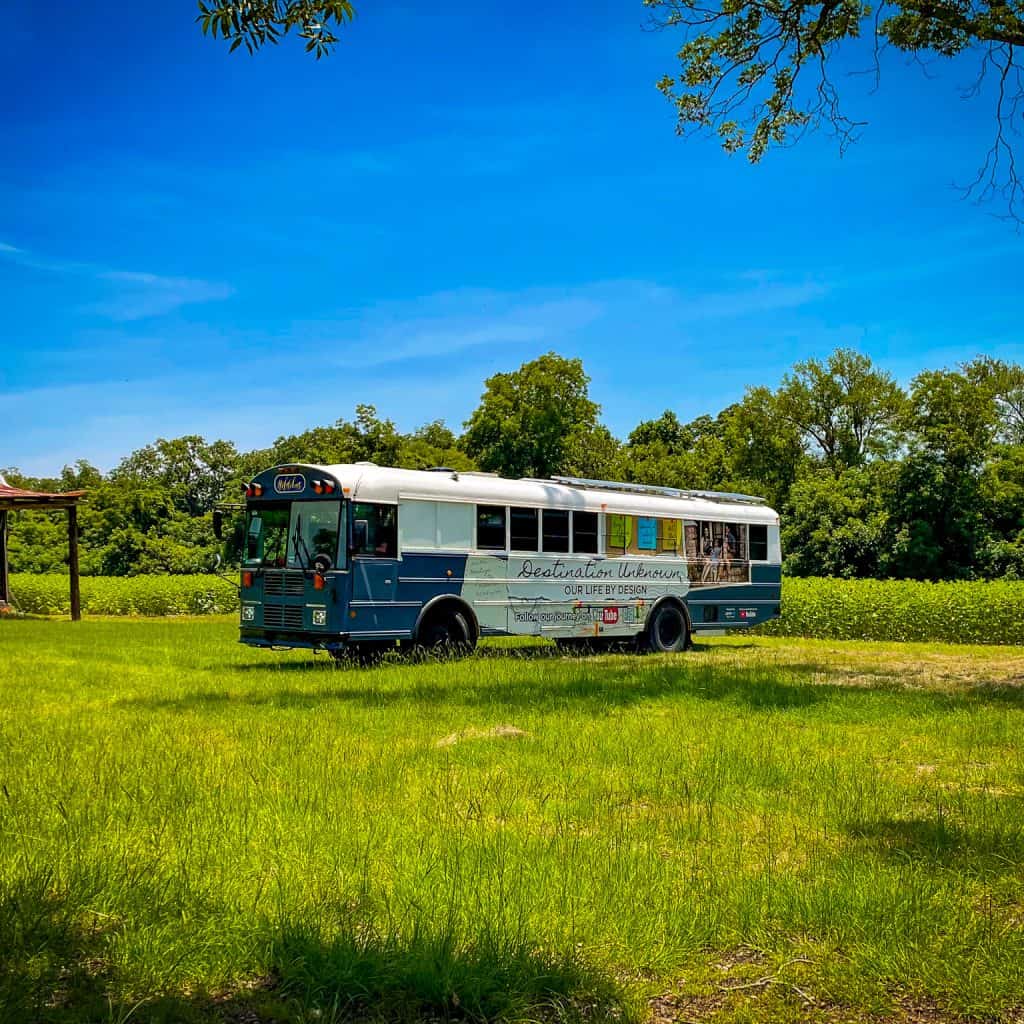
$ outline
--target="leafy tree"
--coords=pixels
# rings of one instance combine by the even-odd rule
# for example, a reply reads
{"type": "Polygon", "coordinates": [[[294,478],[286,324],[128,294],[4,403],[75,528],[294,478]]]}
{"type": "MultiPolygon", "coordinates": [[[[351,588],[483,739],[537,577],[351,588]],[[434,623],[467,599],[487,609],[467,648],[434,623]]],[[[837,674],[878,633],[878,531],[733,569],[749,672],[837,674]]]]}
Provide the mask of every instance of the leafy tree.
{"type": "Polygon", "coordinates": [[[910,448],[897,476],[890,511],[897,530],[892,562],[898,576],[925,579],[964,578],[974,575],[978,553],[989,537],[981,486],[981,474],[998,426],[998,416],[993,393],[962,372],[944,370],[923,372],[913,380],[909,418],[911,430],[910,448]]]}
{"type": "Polygon", "coordinates": [[[657,420],[642,421],[630,434],[627,442],[630,448],[639,449],[659,442],[667,451],[674,452],[682,449],[686,440],[684,428],[675,413],[667,409],[657,420]]]}
{"type": "Polygon", "coordinates": [[[782,508],[794,483],[807,459],[801,434],[798,428],[780,413],[774,394],[764,387],[749,388],[741,401],[727,408],[720,416],[723,426],[723,445],[730,462],[730,489],[761,494],[776,508],[782,508]]]}
{"type": "Polygon", "coordinates": [[[452,431],[439,419],[417,429],[413,434],[403,437],[397,460],[395,464],[403,468],[420,469],[428,469],[436,467],[448,467],[455,470],[472,470],[477,468],[475,462],[458,447],[458,440],[452,431]]]}
{"type": "Polygon", "coordinates": [[[836,471],[864,464],[869,458],[889,454],[895,446],[906,403],[904,393],[889,374],[874,369],[868,357],[847,349],[838,349],[830,355],[825,363],[812,359],[796,364],[792,373],[785,374],[773,403],[779,416],[797,430],[811,448],[819,451],[829,467],[836,471]]]}
{"type": "Polygon", "coordinates": [[[197,516],[209,511],[222,496],[226,484],[237,472],[238,454],[233,444],[222,440],[208,443],[200,436],[190,435],[172,440],[161,439],[127,456],[112,474],[114,480],[123,480],[136,486],[156,488],[171,496],[177,509],[192,516],[197,516]]]}
{"type": "Polygon", "coordinates": [[[331,427],[316,427],[301,434],[278,438],[267,452],[265,461],[255,472],[272,466],[295,462],[325,465],[363,461],[372,461],[384,465],[396,465],[403,440],[390,419],[380,420],[373,405],[360,404],[356,406],[355,421],[338,420],[331,427]]]}
{"type": "Polygon", "coordinates": [[[1000,445],[983,470],[980,483],[988,534],[978,554],[978,565],[980,573],[988,577],[1007,576],[1024,580],[1024,445],[1000,445]]]}
{"type": "Polygon", "coordinates": [[[832,70],[848,51],[856,52],[860,37],[873,40],[872,70],[880,75],[879,51],[888,45],[918,58],[972,55],[978,58],[979,81],[964,94],[975,98],[987,73],[996,79],[995,137],[969,192],[1005,203],[1010,216],[1020,216],[1024,190],[1014,165],[1012,144],[1024,91],[1020,74],[1020,55],[1024,50],[1024,7],[1019,0],[896,0],[876,6],[860,0],[664,0],[643,0],[656,26],[682,30],[677,72],[663,76],[657,86],[675,106],[678,133],[707,132],[717,134],[726,152],[743,152],[756,163],[771,146],[788,144],[809,130],[825,126],[837,135],[842,150],[853,140],[861,124],[843,114],[832,70]]]}
{"type": "Polygon", "coordinates": [[[730,467],[724,442],[722,420],[705,415],[683,425],[670,410],[656,420],[642,422],[631,432],[625,452],[626,460],[624,474],[627,480],[685,489],[713,489],[722,487],[729,476],[730,467]]]}
{"type": "Polygon", "coordinates": [[[250,54],[267,44],[276,43],[284,36],[295,30],[299,38],[305,40],[305,51],[314,53],[317,59],[329,53],[338,41],[334,29],[353,19],[355,12],[350,0],[199,0],[199,13],[197,20],[204,34],[230,41],[229,52],[244,46],[250,54]]]}
{"type": "Polygon", "coordinates": [[[596,428],[599,407],[589,399],[589,381],[580,359],[567,359],[550,352],[522,365],[517,371],[496,374],[487,380],[480,405],[466,422],[462,443],[463,450],[477,460],[482,469],[513,477],[529,476],[545,478],[568,470],[576,437],[596,428]]]}
{"type": "Polygon", "coordinates": [[[964,374],[978,386],[991,392],[995,401],[998,420],[998,440],[1011,444],[1024,444],[1024,366],[1009,363],[988,357],[980,357],[965,365],[964,374]]]}
{"type": "Polygon", "coordinates": [[[613,480],[623,478],[622,445],[602,423],[593,426],[579,429],[571,434],[567,441],[565,470],[567,474],[585,478],[613,480]]]}
{"type": "Polygon", "coordinates": [[[885,497],[893,475],[893,467],[883,462],[869,466],[845,469],[838,474],[826,469],[815,469],[803,475],[793,486],[782,515],[782,540],[787,572],[800,576],[883,577],[888,574],[890,540],[885,497]]]}

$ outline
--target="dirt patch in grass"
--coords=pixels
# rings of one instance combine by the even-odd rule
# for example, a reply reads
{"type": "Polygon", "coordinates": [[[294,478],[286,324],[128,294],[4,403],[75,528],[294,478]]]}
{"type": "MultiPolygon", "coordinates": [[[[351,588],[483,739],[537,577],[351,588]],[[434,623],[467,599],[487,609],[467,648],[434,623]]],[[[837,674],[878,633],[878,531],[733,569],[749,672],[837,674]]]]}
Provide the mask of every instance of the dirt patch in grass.
{"type": "Polygon", "coordinates": [[[527,737],[529,733],[510,724],[501,724],[482,730],[471,727],[461,731],[452,733],[438,740],[435,745],[442,748],[452,746],[458,743],[470,740],[491,739],[515,739],[527,737]]]}

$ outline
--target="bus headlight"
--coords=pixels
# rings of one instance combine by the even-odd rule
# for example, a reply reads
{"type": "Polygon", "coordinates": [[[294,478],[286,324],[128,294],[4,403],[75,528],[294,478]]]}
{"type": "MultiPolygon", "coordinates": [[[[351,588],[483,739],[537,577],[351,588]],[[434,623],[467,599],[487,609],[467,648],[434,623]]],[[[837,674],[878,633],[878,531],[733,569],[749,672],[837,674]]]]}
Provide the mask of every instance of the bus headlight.
{"type": "Polygon", "coordinates": [[[315,626],[325,626],[327,622],[327,613],[326,609],[314,609],[312,612],[312,624],[315,626]]]}
{"type": "Polygon", "coordinates": [[[255,620],[255,607],[251,605],[242,605],[241,614],[242,621],[250,622],[255,620]]]}

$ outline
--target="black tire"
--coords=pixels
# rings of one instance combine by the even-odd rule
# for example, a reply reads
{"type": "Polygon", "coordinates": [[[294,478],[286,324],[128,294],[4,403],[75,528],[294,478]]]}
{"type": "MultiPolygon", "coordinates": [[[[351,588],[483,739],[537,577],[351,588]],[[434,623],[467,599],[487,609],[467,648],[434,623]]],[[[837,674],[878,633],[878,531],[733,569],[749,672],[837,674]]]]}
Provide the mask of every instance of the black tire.
{"type": "Polygon", "coordinates": [[[688,645],[689,635],[689,627],[686,615],[676,604],[665,602],[657,607],[648,622],[643,645],[646,650],[656,653],[676,653],[685,650],[688,645]]]}
{"type": "Polygon", "coordinates": [[[425,651],[441,655],[448,654],[452,655],[470,653],[475,646],[476,637],[465,613],[461,611],[443,611],[429,617],[419,630],[417,637],[417,646],[425,651]]]}

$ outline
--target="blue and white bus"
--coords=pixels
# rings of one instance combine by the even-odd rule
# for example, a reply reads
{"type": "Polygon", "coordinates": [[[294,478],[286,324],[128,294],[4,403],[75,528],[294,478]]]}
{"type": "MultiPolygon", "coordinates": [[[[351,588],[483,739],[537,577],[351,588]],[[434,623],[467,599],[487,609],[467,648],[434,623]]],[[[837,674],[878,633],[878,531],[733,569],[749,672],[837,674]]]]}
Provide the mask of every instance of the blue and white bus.
{"type": "Polygon", "coordinates": [[[511,480],[491,474],[448,470],[414,471],[359,463],[350,465],[285,465],[266,470],[246,485],[246,519],[241,581],[241,643],[268,648],[312,648],[338,655],[397,646],[472,648],[480,637],[518,635],[546,636],[565,646],[593,646],[630,639],[649,651],[684,650],[693,635],[750,627],[779,616],[781,595],[779,517],[757,497],[563,477],[511,480]]]}

